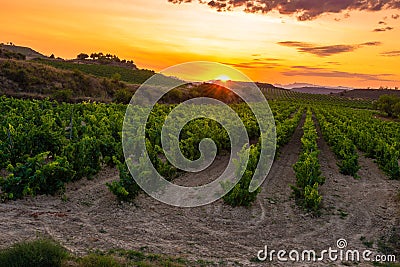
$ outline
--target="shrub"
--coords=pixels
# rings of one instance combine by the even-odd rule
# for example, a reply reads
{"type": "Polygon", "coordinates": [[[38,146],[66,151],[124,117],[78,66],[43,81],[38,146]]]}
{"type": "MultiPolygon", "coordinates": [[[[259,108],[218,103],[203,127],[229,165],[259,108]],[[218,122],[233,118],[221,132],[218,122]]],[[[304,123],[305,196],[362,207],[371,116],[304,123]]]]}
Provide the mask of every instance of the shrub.
{"type": "Polygon", "coordinates": [[[116,81],[120,81],[122,76],[120,76],[122,75],[118,73],[114,73],[111,77],[112,80],[118,82],[116,81]]]}
{"type": "Polygon", "coordinates": [[[71,102],[73,93],[72,90],[68,89],[64,89],[62,90],[58,90],[52,94],[52,98],[57,101],[60,102],[71,102]]]}
{"type": "Polygon", "coordinates": [[[383,95],[379,97],[379,99],[374,104],[375,108],[376,108],[383,112],[387,113],[388,116],[393,117],[399,117],[400,115],[400,99],[398,96],[390,95],[383,95]]]}
{"type": "Polygon", "coordinates": [[[314,212],[318,212],[321,206],[322,198],[319,194],[318,189],[318,183],[316,183],[312,186],[308,185],[305,187],[304,194],[304,205],[306,209],[314,212]]]}
{"type": "Polygon", "coordinates": [[[10,164],[7,169],[10,173],[8,177],[0,179],[0,187],[2,192],[0,196],[3,199],[15,199],[30,195],[34,196],[38,194],[54,194],[64,188],[64,184],[72,179],[75,173],[68,162],[65,157],[56,157],[54,160],[47,163],[49,153],[45,152],[31,158],[28,158],[25,163],[18,163],[14,166],[10,164]]]}
{"type": "Polygon", "coordinates": [[[116,91],[113,98],[113,102],[125,104],[128,104],[130,101],[133,95],[129,90],[125,89],[120,89],[116,91]]]}
{"type": "MultiPolygon", "coordinates": [[[[237,166],[236,167],[236,175],[239,175],[242,169],[246,168],[241,178],[237,184],[233,188],[230,192],[223,197],[223,200],[228,204],[232,206],[249,206],[255,201],[258,194],[262,189],[258,188],[254,192],[250,192],[249,189],[250,183],[256,170],[259,158],[260,153],[259,146],[252,145],[247,149],[249,153],[249,159],[246,167],[245,165],[246,161],[244,159],[245,148],[240,152],[240,156],[239,160],[235,162],[237,166]]],[[[221,185],[225,188],[228,187],[230,184],[229,182],[221,185]]]]}
{"type": "Polygon", "coordinates": [[[72,167],[72,169],[76,172],[75,179],[79,179],[83,177],[91,178],[91,177],[99,172],[101,168],[101,158],[100,143],[99,139],[94,137],[84,136],[82,139],[75,143],[71,143],[64,148],[64,154],[70,163],[72,167]]]}
{"type": "Polygon", "coordinates": [[[116,164],[119,171],[119,175],[120,181],[113,181],[111,184],[109,183],[106,184],[110,191],[116,196],[119,201],[130,201],[134,199],[139,193],[141,189],[140,188],[133,178],[126,164],[119,161],[114,157],[113,159],[116,164]]]}
{"type": "Polygon", "coordinates": [[[30,241],[17,244],[9,248],[0,251],[0,267],[56,267],[61,266],[62,261],[66,258],[68,254],[63,247],[59,245],[52,241],[44,239],[40,239],[38,240],[30,241]]]}

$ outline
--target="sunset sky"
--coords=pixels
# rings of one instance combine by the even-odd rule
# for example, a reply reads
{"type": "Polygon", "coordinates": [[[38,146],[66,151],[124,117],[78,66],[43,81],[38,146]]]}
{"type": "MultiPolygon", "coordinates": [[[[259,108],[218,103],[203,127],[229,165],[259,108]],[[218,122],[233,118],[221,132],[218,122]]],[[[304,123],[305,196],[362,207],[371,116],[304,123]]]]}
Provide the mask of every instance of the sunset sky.
{"type": "Polygon", "coordinates": [[[230,11],[222,11],[224,1],[218,0],[203,4],[196,2],[176,4],[163,0],[73,0],[65,1],[43,0],[0,0],[0,42],[12,42],[18,45],[28,46],[46,55],[54,54],[64,58],[75,58],[78,53],[103,52],[117,54],[120,58],[133,59],[140,68],[148,68],[158,71],[176,64],[191,61],[214,61],[234,66],[256,81],[285,84],[299,82],[328,85],[361,87],[400,86],[400,3],[396,0],[374,0],[365,0],[362,7],[359,0],[286,0],[274,1],[275,6],[264,5],[271,0],[234,0],[237,6],[230,11]],[[262,8],[265,13],[252,13],[262,8]]]}

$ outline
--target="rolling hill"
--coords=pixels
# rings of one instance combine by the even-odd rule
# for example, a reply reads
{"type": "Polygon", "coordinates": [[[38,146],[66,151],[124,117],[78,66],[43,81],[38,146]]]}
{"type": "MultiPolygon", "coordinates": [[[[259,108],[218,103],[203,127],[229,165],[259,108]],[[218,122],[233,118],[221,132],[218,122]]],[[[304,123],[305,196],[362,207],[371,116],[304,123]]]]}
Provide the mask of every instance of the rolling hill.
{"type": "Polygon", "coordinates": [[[0,44],[0,48],[10,51],[14,53],[21,54],[25,56],[27,60],[39,58],[47,58],[46,56],[36,51],[31,48],[27,47],[12,45],[0,44]]]}

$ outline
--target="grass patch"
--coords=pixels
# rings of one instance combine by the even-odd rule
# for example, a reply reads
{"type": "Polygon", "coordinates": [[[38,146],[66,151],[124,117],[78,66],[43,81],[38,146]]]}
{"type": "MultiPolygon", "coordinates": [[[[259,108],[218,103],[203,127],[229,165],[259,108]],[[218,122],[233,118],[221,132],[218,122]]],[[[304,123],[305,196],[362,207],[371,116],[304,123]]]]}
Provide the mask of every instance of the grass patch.
{"type": "Polygon", "coordinates": [[[0,250],[0,267],[126,267],[130,266],[149,267],[174,267],[197,266],[201,267],[212,266],[222,266],[211,261],[201,260],[191,261],[183,258],[166,255],[154,254],[131,250],[111,250],[106,252],[96,251],[82,257],[77,257],[70,254],[62,246],[51,240],[47,239],[36,239],[38,240],[29,241],[16,244],[6,249],[0,250]]]}
{"type": "Polygon", "coordinates": [[[339,215],[341,219],[345,219],[349,214],[343,210],[342,209],[338,209],[339,215]]]}
{"type": "Polygon", "coordinates": [[[78,266],[81,267],[118,267],[127,266],[116,260],[113,256],[109,255],[90,254],[86,256],[77,260],[78,266]]]}
{"type": "Polygon", "coordinates": [[[375,242],[367,240],[365,236],[362,236],[360,239],[361,242],[362,240],[363,245],[367,247],[368,248],[372,248],[374,243],[375,242]]]}
{"type": "Polygon", "coordinates": [[[46,239],[39,239],[37,240],[24,242],[16,244],[9,248],[0,251],[0,267],[56,267],[61,266],[63,260],[67,258],[68,254],[64,248],[58,244],[50,240],[46,239]]]}

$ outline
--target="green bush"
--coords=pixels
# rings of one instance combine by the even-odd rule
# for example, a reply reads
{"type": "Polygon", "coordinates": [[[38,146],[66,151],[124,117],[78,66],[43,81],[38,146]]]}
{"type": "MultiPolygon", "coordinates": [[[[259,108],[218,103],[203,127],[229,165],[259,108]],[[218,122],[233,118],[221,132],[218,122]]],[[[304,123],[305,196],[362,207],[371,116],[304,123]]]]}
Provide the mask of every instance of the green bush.
{"type": "Polygon", "coordinates": [[[347,175],[351,175],[355,177],[356,178],[358,178],[357,171],[361,168],[358,164],[358,157],[355,153],[354,155],[350,155],[345,159],[343,159],[337,164],[341,173],[347,175]]]}
{"type": "Polygon", "coordinates": [[[90,178],[99,172],[101,168],[101,160],[100,141],[94,137],[84,136],[82,139],[75,143],[71,143],[64,148],[64,154],[72,166],[72,169],[76,172],[75,179],[79,179],[85,177],[90,178]]]}
{"type": "Polygon", "coordinates": [[[400,99],[398,96],[392,95],[381,95],[378,100],[374,103],[374,107],[378,109],[383,112],[387,113],[388,116],[393,117],[399,117],[400,115],[400,99]]]}
{"type": "Polygon", "coordinates": [[[120,81],[121,79],[121,74],[117,73],[115,73],[111,75],[111,79],[114,81],[120,81]]]}
{"type": "MultiPolygon", "coordinates": [[[[232,206],[249,206],[255,201],[258,194],[262,190],[259,188],[253,192],[250,192],[249,189],[250,183],[256,170],[259,158],[260,153],[259,146],[252,145],[248,149],[249,155],[249,159],[246,167],[244,164],[246,163],[243,157],[245,150],[241,151],[239,160],[235,162],[237,166],[236,171],[236,175],[239,175],[241,170],[244,168],[246,168],[241,178],[237,184],[233,188],[230,192],[223,197],[223,200],[228,204],[232,206]]],[[[228,187],[229,183],[221,185],[224,187],[228,187]]]]}
{"type": "Polygon", "coordinates": [[[117,103],[128,104],[130,101],[133,95],[133,93],[126,89],[120,89],[116,91],[113,98],[113,102],[117,103]]]}
{"type": "Polygon", "coordinates": [[[324,183],[325,179],[321,174],[320,165],[318,159],[318,151],[315,151],[308,154],[307,153],[303,153],[293,167],[296,174],[297,179],[296,184],[299,188],[304,188],[309,185],[311,186],[315,183],[322,184],[324,183]]]}
{"type": "Polygon", "coordinates": [[[0,187],[2,192],[0,196],[2,200],[21,198],[28,195],[33,196],[40,194],[54,194],[64,188],[65,183],[70,182],[75,173],[68,162],[65,157],[57,157],[48,163],[48,151],[31,158],[28,158],[25,163],[18,163],[14,166],[10,164],[7,169],[11,173],[5,178],[0,178],[0,187]]]}
{"type": "Polygon", "coordinates": [[[134,199],[139,193],[141,189],[140,188],[133,178],[126,164],[119,161],[114,157],[113,159],[116,164],[119,171],[119,175],[120,181],[113,181],[111,184],[109,183],[106,184],[110,191],[116,196],[119,201],[130,201],[134,199]]]}
{"type": "Polygon", "coordinates": [[[64,248],[57,244],[52,241],[44,239],[40,239],[38,240],[30,241],[17,244],[9,248],[0,251],[0,267],[56,267],[61,266],[62,261],[67,257],[67,253],[64,248]]]}
{"type": "Polygon", "coordinates": [[[52,94],[52,98],[57,101],[60,102],[71,102],[73,93],[72,90],[68,89],[64,89],[62,90],[58,90],[52,94]]]}
{"type": "Polygon", "coordinates": [[[322,198],[319,194],[318,187],[318,183],[316,183],[312,186],[308,185],[305,187],[304,194],[304,205],[306,209],[314,212],[318,212],[321,206],[322,198]]]}

